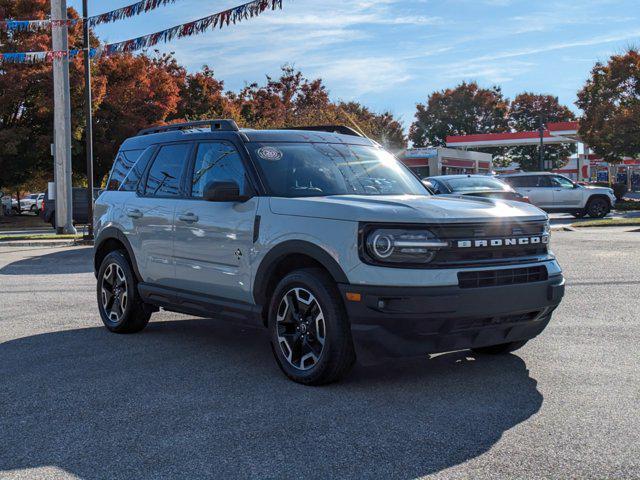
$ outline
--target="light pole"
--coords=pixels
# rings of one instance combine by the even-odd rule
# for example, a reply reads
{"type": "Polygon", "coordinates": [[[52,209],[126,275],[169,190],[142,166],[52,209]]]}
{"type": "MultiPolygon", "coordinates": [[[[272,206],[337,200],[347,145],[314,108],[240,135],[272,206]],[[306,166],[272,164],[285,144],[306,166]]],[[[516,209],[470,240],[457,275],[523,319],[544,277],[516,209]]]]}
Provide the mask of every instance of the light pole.
{"type": "Polygon", "coordinates": [[[544,160],[544,139],[545,127],[544,116],[540,114],[539,119],[539,125],[538,129],[540,141],[539,150],[539,171],[545,171],[544,160]]]}
{"type": "Polygon", "coordinates": [[[88,231],[86,237],[89,241],[93,239],[93,190],[94,186],[93,169],[93,149],[92,126],[92,95],[91,91],[90,50],[88,12],[88,0],[83,0],[83,36],[85,83],[85,107],[86,127],[85,131],[87,180],[88,198],[87,209],[88,207],[88,231]]]}

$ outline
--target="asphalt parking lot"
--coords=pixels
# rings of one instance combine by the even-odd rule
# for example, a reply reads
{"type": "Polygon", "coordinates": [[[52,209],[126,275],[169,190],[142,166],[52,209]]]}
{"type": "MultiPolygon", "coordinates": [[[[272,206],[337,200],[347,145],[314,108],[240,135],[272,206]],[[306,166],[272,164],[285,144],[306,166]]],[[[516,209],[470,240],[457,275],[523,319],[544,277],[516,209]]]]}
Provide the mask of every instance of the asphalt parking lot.
{"type": "Polygon", "coordinates": [[[640,478],[640,371],[638,367],[640,332],[640,234],[609,229],[576,232],[554,232],[551,242],[565,270],[568,293],[546,332],[515,354],[499,357],[475,356],[464,352],[399,362],[378,367],[357,367],[345,382],[316,389],[289,383],[275,365],[264,333],[168,313],[156,314],[144,333],[122,337],[105,331],[96,312],[90,248],[0,248],[0,478],[417,478],[640,478]]]}

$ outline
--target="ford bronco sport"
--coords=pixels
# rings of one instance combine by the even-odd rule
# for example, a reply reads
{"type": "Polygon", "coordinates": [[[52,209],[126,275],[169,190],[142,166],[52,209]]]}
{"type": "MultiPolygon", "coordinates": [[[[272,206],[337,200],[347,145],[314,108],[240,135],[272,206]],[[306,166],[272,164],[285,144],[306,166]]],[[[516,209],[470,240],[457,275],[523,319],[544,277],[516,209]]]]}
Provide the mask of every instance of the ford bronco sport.
{"type": "Polygon", "coordinates": [[[244,322],[268,329],[276,362],[290,379],[305,384],[323,384],[344,377],[356,360],[369,364],[381,359],[467,349],[489,354],[512,352],[543,331],[565,292],[562,272],[549,248],[549,226],[546,214],[534,206],[520,202],[479,198],[447,198],[430,195],[419,179],[379,145],[348,128],[335,126],[259,131],[238,128],[232,120],[216,120],[158,127],[142,131],[123,143],[111,171],[107,190],[97,199],[95,210],[95,264],[98,308],[104,325],[114,333],[140,332],[158,308],[200,316],[244,322]]]}

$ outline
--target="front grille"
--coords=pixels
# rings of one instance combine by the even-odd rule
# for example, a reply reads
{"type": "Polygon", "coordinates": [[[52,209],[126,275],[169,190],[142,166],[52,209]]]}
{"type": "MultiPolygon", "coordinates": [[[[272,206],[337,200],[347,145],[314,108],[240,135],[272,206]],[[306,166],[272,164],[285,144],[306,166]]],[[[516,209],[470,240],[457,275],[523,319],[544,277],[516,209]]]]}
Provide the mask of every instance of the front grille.
{"type": "Polygon", "coordinates": [[[491,224],[487,223],[454,225],[441,225],[431,229],[439,239],[449,241],[452,247],[439,250],[430,265],[434,267],[450,267],[462,265],[508,263],[527,257],[532,258],[547,254],[548,250],[547,243],[488,246],[484,248],[454,248],[458,241],[467,241],[486,240],[490,243],[494,239],[518,238],[545,235],[545,222],[541,221],[533,222],[513,222],[491,224]]]}
{"type": "Polygon", "coordinates": [[[459,288],[474,288],[498,286],[520,284],[544,281],[548,279],[548,274],[545,266],[535,266],[522,268],[493,270],[462,272],[458,273],[459,288]]]}

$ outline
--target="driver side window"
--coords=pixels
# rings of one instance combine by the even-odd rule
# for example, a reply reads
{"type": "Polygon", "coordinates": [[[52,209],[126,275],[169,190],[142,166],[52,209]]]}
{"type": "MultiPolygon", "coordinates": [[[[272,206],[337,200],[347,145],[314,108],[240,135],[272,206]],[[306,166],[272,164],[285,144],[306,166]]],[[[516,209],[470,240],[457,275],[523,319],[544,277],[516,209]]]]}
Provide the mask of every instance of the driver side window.
{"type": "Polygon", "coordinates": [[[195,198],[203,198],[206,186],[213,182],[219,182],[232,181],[237,183],[240,188],[240,194],[243,195],[247,194],[246,178],[246,172],[239,154],[234,146],[228,143],[222,142],[199,143],[191,182],[191,196],[195,198]]]}
{"type": "Polygon", "coordinates": [[[551,179],[552,183],[554,187],[560,187],[566,189],[572,189],[575,187],[574,186],[573,182],[566,178],[559,176],[553,176],[551,179]]]}

